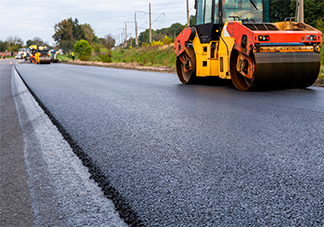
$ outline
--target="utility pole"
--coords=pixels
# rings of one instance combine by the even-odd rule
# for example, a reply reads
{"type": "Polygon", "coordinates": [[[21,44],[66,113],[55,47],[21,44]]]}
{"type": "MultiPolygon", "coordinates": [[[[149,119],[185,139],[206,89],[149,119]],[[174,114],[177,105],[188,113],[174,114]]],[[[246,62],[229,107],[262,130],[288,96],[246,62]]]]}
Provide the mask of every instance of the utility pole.
{"type": "Polygon", "coordinates": [[[124,34],[123,31],[124,33],[124,28],[119,28],[116,30],[121,30],[120,36],[119,34],[118,37],[119,35],[120,44],[120,48],[122,48],[124,43],[123,39],[124,40],[123,38],[122,38],[124,34]]]}
{"type": "Polygon", "coordinates": [[[134,15],[135,27],[135,48],[138,48],[138,42],[137,33],[137,29],[136,14],[136,10],[134,15]]]}
{"type": "Polygon", "coordinates": [[[149,3],[149,43],[153,42],[152,41],[152,37],[151,26],[151,3],[149,3]]]}
{"type": "MultiPolygon", "coordinates": [[[[138,11],[136,10],[134,15],[135,23],[135,45],[137,49],[138,47],[138,43],[137,30],[138,28],[136,18],[136,13],[140,13],[149,14],[148,12],[138,11]]],[[[140,28],[142,26],[141,24],[140,28]]]]}
{"type": "Polygon", "coordinates": [[[127,22],[125,22],[125,46],[123,47],[127,48],[127,22]]]}
{"type": "Polygon", "coordinates": [[[304,5],[303,0],[299,0],[298,7],[297,22],[300,23],[304,23],[304,5]]]}
{"type": "Polygon", "coordinates": [[[135,21],[126,21],[124,22],[125,24],[125,45],[126,43],[125,47],[127,48],[128,43],[127,36],[128,38],[127,33],[127,23],[132,23],[135,21]]]}
{"type": "Polygon", "coordinates": [[[186,0],[187,14],[187,27],[191,26],[190,25],[189,14],[189,4],[188,0],[186,0]]]}

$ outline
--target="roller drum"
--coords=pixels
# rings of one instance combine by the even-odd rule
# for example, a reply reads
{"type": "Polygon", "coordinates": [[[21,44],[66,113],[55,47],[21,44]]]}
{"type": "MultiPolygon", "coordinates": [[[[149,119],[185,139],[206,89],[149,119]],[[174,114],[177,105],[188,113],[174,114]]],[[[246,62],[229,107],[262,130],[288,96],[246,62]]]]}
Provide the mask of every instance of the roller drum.
{"type": "Polygon", "coordinates": [[[310,86],[315,82],[318,76],[320,68],[320,57],[318,53],[312,52],[260,52],[258,53],[254,53],[255,69],[254,79],[247,83],[245,78],[237,72],[232,73],[232,80],[235,86],[240,90],[269,90],[280,89],[303,88],[310,86]]]}

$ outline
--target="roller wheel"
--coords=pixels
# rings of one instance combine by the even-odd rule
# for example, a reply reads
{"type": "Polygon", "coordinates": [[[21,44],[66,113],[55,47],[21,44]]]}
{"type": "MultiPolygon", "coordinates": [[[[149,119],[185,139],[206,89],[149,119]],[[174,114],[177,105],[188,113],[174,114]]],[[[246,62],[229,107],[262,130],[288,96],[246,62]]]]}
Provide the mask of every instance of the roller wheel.
{"type": "Polygon", "coordinates": [[[177,58],[176,66],[177,68],[177,74],[180,81],[184,84],[191,84],[195,83],[196,78],[195,61],[195,57],[194,53],[193,48],[186,48],[186,50],[178,57],[177,58]]]}
{"type": "Polygon", "coordinates": [[[254,56],[252,53],[249,58],[250,62],[250,63],[246,61],[247,60],[242,61],[243,67],[242,65],[243,71],[246,71],[246,73],[252,69],[250,68],[254,68],[253,73],[252,73],[248,76],[246,76],[241,73],[237,70],[237,64],[239,56],[239,55],[238,51],[234,49],[231,56],[230,62],[230,66],[231,78],[234,85],[238,90],[243,91],[248,90],[252,85],[254,81],[255,77],[255,62],[254,56]],[[254,64],[254,66],[251,65],[251,63],[254,64]]]}

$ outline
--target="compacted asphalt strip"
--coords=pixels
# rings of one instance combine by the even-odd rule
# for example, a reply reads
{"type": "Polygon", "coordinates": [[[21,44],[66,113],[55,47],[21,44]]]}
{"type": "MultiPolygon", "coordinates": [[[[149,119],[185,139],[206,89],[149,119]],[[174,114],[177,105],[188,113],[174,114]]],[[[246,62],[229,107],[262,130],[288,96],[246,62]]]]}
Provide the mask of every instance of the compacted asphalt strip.
{"type": "Polygon", "coordinates": [[[0,61],[0,92],[1,104],[0,127],[1,131],[0,162],[1,179],[0,190],[0,226],[127,226],[115,210],[114,203],[105,197],[101,189],[90,177],[87,169],[73,152],[69,145],[36,102],[29,92],[14,68],[9,64],[9,60],[0,61]]]}
{"type": "Polygon", "coordinates": [[[0,226],[33,226],[31,201],[27,181],[28,176],[24,160],[24,140],[23,131],[20,126],[19,119],[14,100],[12,89],[12,74],[13,66],[9,64],[10,60],[0,60],[0,226]]]}
{"type": "Polygon", "coordinates": [[[324,88],[316,88],[260,92],[239,92],[230,86],[182,85],[178,82],[176,75],[94,67],[75,66],[55,64],[47,65],[27,65],[16,65],[19,73],[75,152],[89,169],[92,179],[97,181],[107,197],[112,199],[120,215],[131,225],[162,226],[324,226],[324,220],[324,147],[323,143],[324,133],[323,115],[324,111],[324,88]],[[132,219],[126,214],[133,214],[132,219]]]}

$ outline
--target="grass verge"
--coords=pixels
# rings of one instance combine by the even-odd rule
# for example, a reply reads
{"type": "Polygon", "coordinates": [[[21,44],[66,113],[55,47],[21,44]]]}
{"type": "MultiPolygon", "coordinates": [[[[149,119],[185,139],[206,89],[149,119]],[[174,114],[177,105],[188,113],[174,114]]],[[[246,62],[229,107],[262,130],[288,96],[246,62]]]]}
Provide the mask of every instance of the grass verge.
{"type": "Polygon", "coordinates": [[[67,61],[72,60],[72,57],[65,55],[56,55],[57,59],[59,59],[61,61],[67,61]]]}
{"type": "Polygon", "coordinates": [[[322,64],[320,70],[318,78],[320,79],[324,79],[324,64],[322,64]]]}
{"type": "Polygon", "coordinates": [[[155,46],[143,47],[136,49],[123,49],[113,50],[112,53],[112,61],[117,63],[118,62],[136,62],[141,64],[145,66],[167,66],[173,69],[175,69],[176,63],[176,58],[173,45],[166,45],[164,46],[155,46]]]}
{"type": "Polygon", "coordinates": [[[321,66],[318,78],[320,79],[324,79],[324,42],[323,45],[321,49],[320,55],[321,61],[321,66]]]}

